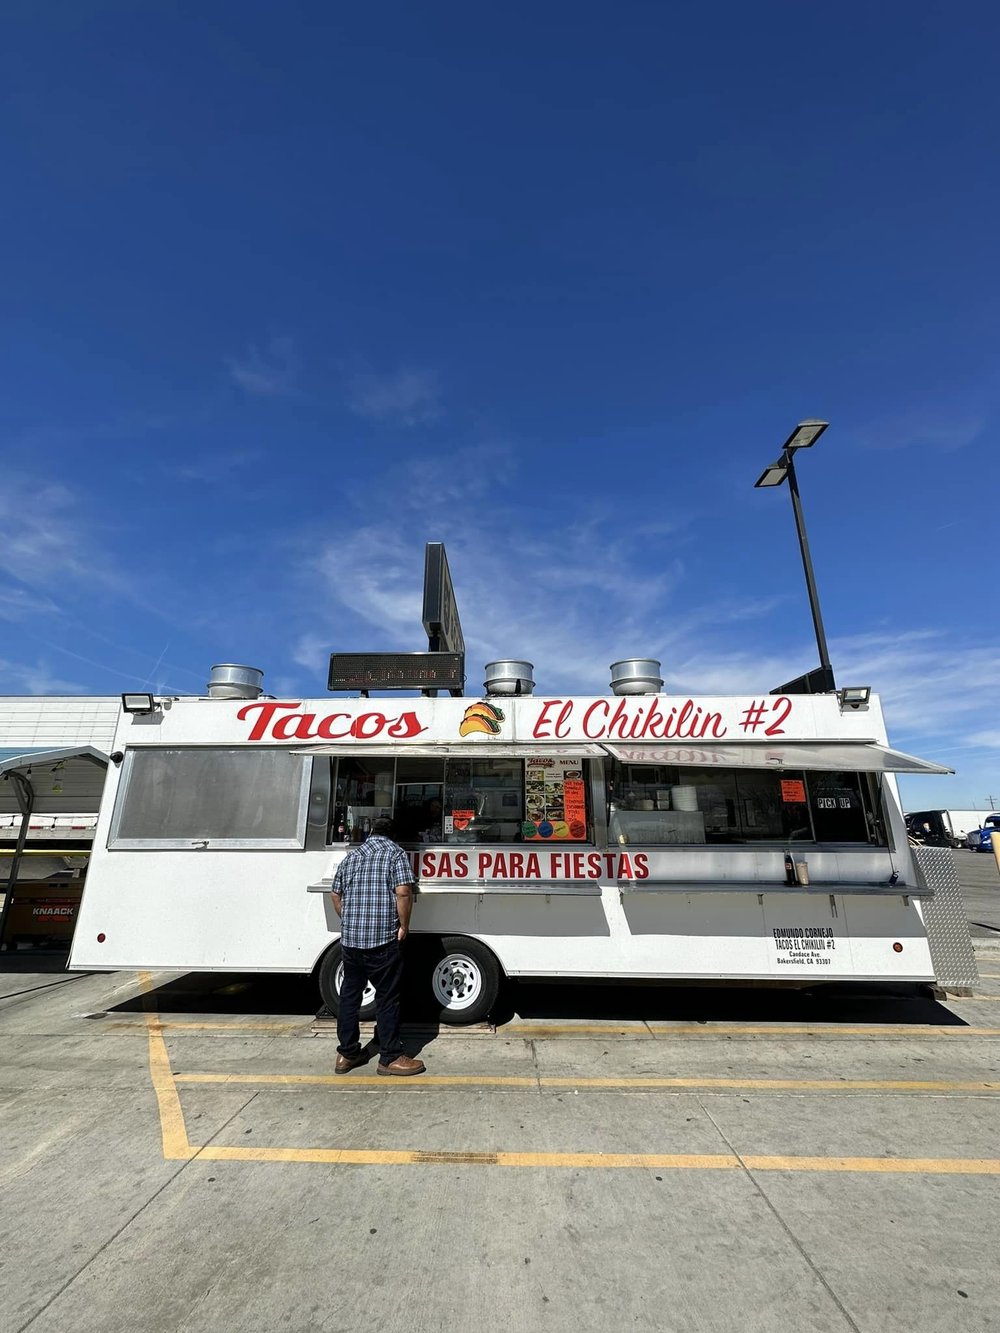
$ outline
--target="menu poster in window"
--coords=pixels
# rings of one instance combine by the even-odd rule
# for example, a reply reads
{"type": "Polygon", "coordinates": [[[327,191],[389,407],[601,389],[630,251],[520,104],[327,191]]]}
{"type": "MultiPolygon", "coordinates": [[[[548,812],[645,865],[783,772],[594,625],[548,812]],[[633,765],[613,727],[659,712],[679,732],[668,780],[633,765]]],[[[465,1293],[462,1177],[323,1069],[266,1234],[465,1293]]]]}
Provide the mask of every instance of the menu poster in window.
{"type": "Polygon", "coordinates": [[[584,840],[587,834],[585,789],[581,761],[555,757],[526,760],[525,789],[525,821],[522,829],[524,841],[584,840]]]}
{"type": "Polygon", "coordinates": [[[805,786],[803,780],[781,780],[781,798],[783,803],[805,803],[806,799],[805,786]]]}

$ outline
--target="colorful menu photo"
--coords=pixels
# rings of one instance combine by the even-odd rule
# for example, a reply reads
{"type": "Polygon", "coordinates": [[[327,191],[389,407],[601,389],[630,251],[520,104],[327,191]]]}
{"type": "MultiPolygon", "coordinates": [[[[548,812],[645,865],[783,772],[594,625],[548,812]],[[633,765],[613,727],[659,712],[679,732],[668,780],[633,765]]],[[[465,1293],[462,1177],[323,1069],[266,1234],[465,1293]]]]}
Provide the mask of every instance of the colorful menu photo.
{"type": "Polygon", "coordinates": [[[522,834],[525,841],[585,840],[587,833],[585,785],[580,760],[548,758],[532,758],[526,764],[525,801],[526,808],[522,834]]]}

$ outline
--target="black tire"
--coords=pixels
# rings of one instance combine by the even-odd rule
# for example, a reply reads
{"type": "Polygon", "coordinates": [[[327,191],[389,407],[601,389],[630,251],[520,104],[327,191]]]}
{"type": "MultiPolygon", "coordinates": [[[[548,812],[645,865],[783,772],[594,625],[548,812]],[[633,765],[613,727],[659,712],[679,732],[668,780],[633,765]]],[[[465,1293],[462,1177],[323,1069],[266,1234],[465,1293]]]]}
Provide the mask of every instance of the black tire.
{"type": "MultiPolygon", "coordinates": [[[[339,998],[342,979],[342,944],[338,941],[330,947],[321,961],[318,972],[318,984],[322,1002],[329,1012],[335,1016],[339,1014],[339,998]]],[[[361,1021],[370,1021],[375,1018],[376,1010],[373,988],[367,987],[366,993],[371,992],[370,998],[362,1003],[360,1014],[361,1021]]]]}
{"type": "Polygon", "coordinates": [[[499,962],[489,949],[478,941],[465,937],[442,937],[432,952],[429,962],[428,983],[433,1014],[437,1021],[450,1026],[470,1025],[484,1021],[493,1009],[498,996],[503,975],[499,962]]]}

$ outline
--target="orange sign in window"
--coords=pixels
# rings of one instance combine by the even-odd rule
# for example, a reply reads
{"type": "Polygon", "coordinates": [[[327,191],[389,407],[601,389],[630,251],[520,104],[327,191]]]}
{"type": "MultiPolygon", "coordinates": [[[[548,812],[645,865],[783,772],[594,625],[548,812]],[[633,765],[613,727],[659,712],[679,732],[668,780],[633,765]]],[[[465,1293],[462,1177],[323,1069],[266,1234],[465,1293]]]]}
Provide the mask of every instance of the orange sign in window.
{"type": "Polygon", "coordinates": [[[579,779],[566,779],[564,783],[564,798],[565,820],[568,826],[569,838],[574,839],[581,839],[586,837],[586,806],[584,782],[579,779]]]}
{"type": "Polygon", "coordinates": [[[783,803],[806,803],[805,783],[801,780],[781,780],[781,795],[783,803]]]}

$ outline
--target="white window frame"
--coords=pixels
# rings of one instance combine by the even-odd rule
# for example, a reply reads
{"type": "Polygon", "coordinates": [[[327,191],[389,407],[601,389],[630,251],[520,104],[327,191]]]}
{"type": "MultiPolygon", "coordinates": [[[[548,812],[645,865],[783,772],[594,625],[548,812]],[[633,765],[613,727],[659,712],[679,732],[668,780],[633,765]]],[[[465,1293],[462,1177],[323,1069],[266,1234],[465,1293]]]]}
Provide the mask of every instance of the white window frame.
{"type": "Polygon", "coordinates": [[[276,838],[170,837],[122,837],[119,832],[137,755],[179,749],[191,752],[212,750],[251,754],[274,752],[271,747],[235,747],[231,745],[211,746],[143,746],[126,750],[108,838],[108,850],[185,850],[198,849],[229,850],[305,850],[313,763],[299,752],[293,756],[303,760],[299,786],[295,832],[293,836],[276,838]]]}

